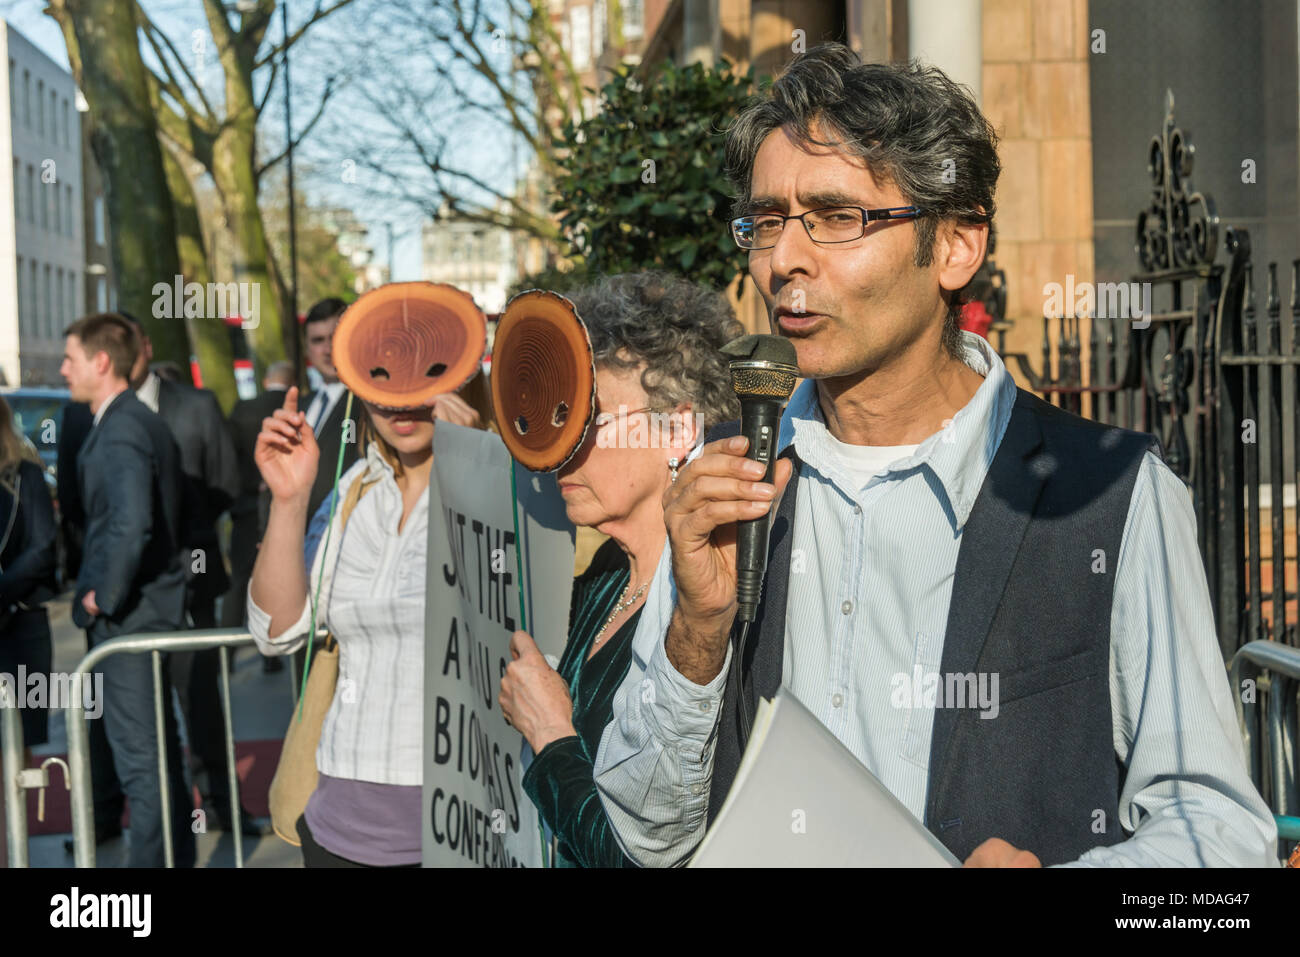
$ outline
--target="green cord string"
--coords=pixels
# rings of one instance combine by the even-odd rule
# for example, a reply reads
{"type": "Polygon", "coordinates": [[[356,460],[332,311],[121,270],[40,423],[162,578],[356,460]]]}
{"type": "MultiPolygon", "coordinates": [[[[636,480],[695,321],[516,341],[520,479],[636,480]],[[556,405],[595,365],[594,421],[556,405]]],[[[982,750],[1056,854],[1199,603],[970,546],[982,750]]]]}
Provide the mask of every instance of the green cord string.
{"type": "Polygon", "coordinates": [[[517,582],[519,595],[520,629],[526,631],[528,630],[525,606],[524,604],[522,548],[518,515],[518,496],[514,460],[510,458],[509,463],[513,504],[512,513],[516,547],[517,571],[517,582]]]}
{"type": "MultiPolygon", "coordinates": [[[[312,596],[311,620],[304,667],[299,696],[298,721],[302,721],[306,685],[312,661],[312,652],[317,629],[317,619],[319,603],[332,529],[338,503],[338,486],[342,471],[347,441],[340,441],[339,449],[331,495],[329,517],[325,534],[321,547],[321,564],[314,596],[312,596]]],[[[346,440],[346,434],[351,418],[353,395],[348,391],[342,428],[344,432],[342,439],[346,440]]]]}

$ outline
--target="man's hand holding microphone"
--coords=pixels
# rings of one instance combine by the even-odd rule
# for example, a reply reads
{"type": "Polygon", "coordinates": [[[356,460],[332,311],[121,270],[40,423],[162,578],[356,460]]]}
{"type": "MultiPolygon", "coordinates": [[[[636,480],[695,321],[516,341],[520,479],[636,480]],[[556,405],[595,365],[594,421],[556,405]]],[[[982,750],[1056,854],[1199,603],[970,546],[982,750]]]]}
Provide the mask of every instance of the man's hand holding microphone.
{"type": "Polygon", "coordinates": [[[700,455],[680,471],[678,481],[669,487],[664,496],[665,514],[677,600],[665,641],[666,656],[680,674],[697,684],[707,684],[721,671],[737,609],[737,522],[764,517],[788,484],[793,466],[787,458],[776,462],[774,483],[763,482],[766,466],[746,456],[749,440],[740,435],[706,444],[700,455]]]}
{"type": "Polygon", "coordinates": [[[787,339],[769,335],[746,335],[730,343],[721,350],[732,357],[729,366],[733,387],[741,406],[741,434],[704,445],[699,456],[684,468],[664,496],[665,518],[678,597],[664,645],[669,662],[685,677],[700,685],[709,683],[723,667],[732,626],[739,610],[743,621],[754,620],[767,561],[768,513],[788,482],[793,469],[790,460],[776,460],[781,413],[794,388],[798,373],[795,350],[787,339]]]}

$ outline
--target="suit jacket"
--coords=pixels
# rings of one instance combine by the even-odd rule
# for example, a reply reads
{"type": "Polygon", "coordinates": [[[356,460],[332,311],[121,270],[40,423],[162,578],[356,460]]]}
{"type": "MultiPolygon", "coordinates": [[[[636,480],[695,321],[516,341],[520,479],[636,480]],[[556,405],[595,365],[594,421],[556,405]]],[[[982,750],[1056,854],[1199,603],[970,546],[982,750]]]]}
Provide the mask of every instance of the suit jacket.
{"type": "Polygon", "coordinates": [[[229,509],[239,491],[239,473],[235,449],[218,402],[213,392],[160,378],[158,400],[159,413],[174,438],[180,454],[180,465],[186,484],[187,529],[182,541],[192,549],[203,549],[205,559],[197,573],[195,561],[186,561],[186,568],[192,594],[197,597],[213,598],[224,593],[230,585],[215,528],[219,516],[229,509]]]}
{"type": "Polygon", "coordinates": [[[60,522],[64,545],[64,569],[67,580],[74,579],[81,564],[83,542],[85,531],[85,517],[78,477],[77,460],[79,452],[92,428],[93,416],[86,403],[75,402],[65,405],[58,434],[57,451],[57,488],[60,522]]]}
{"type": "MultiPolygon", "coordinates": [[[[309,502],[308,515],[313,516],[333,487],[340,445],[343,438],[344,413],[349,393],[345,391],[334,406],[322,427],[317,430],[317,439],[320,451],[319,463],[309,502]]],[[[359,458],[359,429],[363,411],[359,401],[354,399],[351,417],[352,424],[344,451],[343,473],[359,458]]],[[[312,392],[298,407],[303,410],[309,409],[314,396],[312,392]]]]}
{"type": "Polygon", "coordinates": [[[254,510],[261,488],[261,476],[254,459],[257,437],[262,427],[262,421],[283,405],[286,389],[277,389],[262,392],[252,398],[238,401],[234,406],[227,421],[227,426],[235,452],[239,477],[239,490],[231,512],[247,510],[250,500],[254,510]]]}
{"type": "Polygon", "coordinates": [[[181,531],[184,490],[177,445],[161,417],[151,412],[129,389],[112,399],[98,425],[92,429],[77,457],[77,470],[86,522],[84,548],[72,609],[73,622],[81,628],[95,628],[101,637],[140,631],[176,630],[183,627],[186,591],[181,531]],[[83,607],[82,598],[93,589],[101,616],[92,620],[83,607]]]}
{"type": "Polygon", "coordinates": [[[264,391],[251,399],[239,400],[232,409],[226,425],[235,450],[239,476],[239,491],[231,508],[232,528],[230,558],[236,579],[240,578],[240,569],[251,569],[255,556],[256,548],[264,530],[267,511],[262,506],[262,479],[254,458],[257,437],[262,427],[262,421],[283,405],[286,389],[264,391]]]}

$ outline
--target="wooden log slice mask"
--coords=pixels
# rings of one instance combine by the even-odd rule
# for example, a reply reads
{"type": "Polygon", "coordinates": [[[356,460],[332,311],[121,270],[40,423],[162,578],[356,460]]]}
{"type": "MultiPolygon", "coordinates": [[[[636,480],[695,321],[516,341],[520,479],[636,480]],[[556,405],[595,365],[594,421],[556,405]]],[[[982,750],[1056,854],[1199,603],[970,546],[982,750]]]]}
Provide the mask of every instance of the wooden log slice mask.
{"type": "Polygon", "coordinates": [[[533,471],[544,472],[559,469],[577,452],[585,438],[595,405],[595,377],[592,350],[587,330],[569,299],[549,291],[529,290],[511,298],[502,315],[495,335],[491,372],[492,407],[504,442],[514,459],[533,471]]]}
{"type": "Polygon", "coordinates": [[[396,409],[422,406],[436,395],[456,390],[478,371],[486,345],[486,318],[468,294],[451,285],[422,282],[389,283],[362,295],[344,313],[333,334],[332,357],[341,380],[357,397],[383,408],[396,409]]]}

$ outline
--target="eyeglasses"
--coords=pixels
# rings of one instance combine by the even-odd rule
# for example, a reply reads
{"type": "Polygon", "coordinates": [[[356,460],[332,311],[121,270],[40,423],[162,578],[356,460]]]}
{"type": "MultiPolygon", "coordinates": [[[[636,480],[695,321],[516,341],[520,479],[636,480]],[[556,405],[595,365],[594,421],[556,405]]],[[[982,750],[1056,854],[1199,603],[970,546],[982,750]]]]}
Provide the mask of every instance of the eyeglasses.
{"type": "Polygon", "coordinates": [[[916,206],[870,209],[854,206],[835,206],[809,211],[797,216],[766,214],[739,217],[731,221],[732,234],[739,248],[749,250],[766,249],[775,245],[782,234],[787,220],[800,220],[812,240],[820,244],[846,243],[862,238],[869,222],[883,220],[899,220],[917,218],[925,211],[916,206]]]}
{"type": "Polygon", "coordinates": [[[623,409],[616,413],[608,412],[601,412],[596,415],[593,420],[593,425],[597,430],[602,429],[614,423],[617,419],[640,413],[649,412],[653,413],[661,411],[653,407],[643,407],[643,408],[627,410],[623,409]]]}

